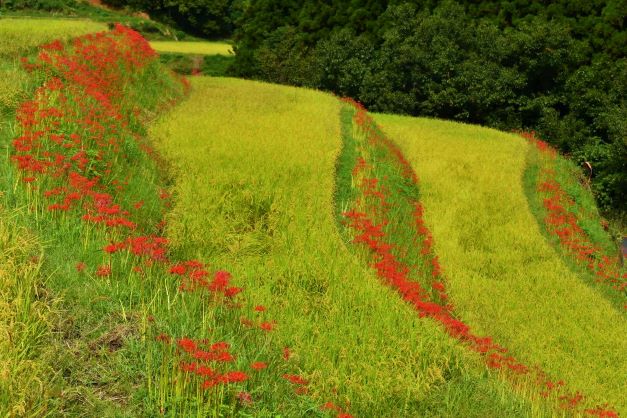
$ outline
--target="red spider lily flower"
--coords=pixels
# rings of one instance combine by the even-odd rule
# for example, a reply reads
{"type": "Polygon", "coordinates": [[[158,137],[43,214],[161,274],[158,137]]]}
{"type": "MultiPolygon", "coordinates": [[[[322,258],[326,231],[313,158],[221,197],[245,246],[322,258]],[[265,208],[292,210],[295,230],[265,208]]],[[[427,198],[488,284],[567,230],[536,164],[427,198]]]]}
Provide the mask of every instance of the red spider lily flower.
{"type": "Polygon", "coordinates": [[[133,204],[133,206],[134,208],[139,210],[140,209],[144,206],[144,201],[139,201],[133,204]]]}
{"type": "Polygon", "coordinates": [[[243,372],[239,371],[230,371],[232,372],[228,372],[222,376],[222,380],[226,383],[233,383],[242,382],[248,379],[249,378],[247,374],[243,372]]]}
{"type": "Polygon", "coordinates": [[[226,342],[219,342],[212,344],[210,347],[211,351],[218,352],[222,351],[226,351],[230,349],[230,344],[226,342]]]}
{"type": "Polygon", "coordinates": [[[198,348],[196,343],[191,339],[187,338],[183,338],[179,340],[178,340],[177,344],[181,349],[190,354],[194,353],[197,349],[198,348]]]}
{"type": "Polygon", "coordinates": [[[189,363],[181,362],[179,366],[184,372],[194,373],[197,369],[198,366],[197,363],[193,362],[189,363]]]}
{"type": "Polygon", "coordinates": [[[226,297],[232,298],[243,291],[243,288],[237,287],[230,287],[226,289],[225,289],[224,293],[226,297]]]}
{"type": "Polygon", "coordinates": [[[172,266],[169,271],[170,274],[180,275],[184,275],[186,273],[186,269],[185,265],[179,264],[172,266]]]}
{"type": "Polygon", "coordinates": [[[268,332],[274,330],[275,324],[274,322],[266,322],[268,321],[260,323],[260,327],[261,329],[268,332]]]}
{"type": "Polygon", "coordinates": [[[251,405],[253,402],[251,394],[247,392],[243,391],[237,394],[237,397],[240,403],[245,406],[251,405]]]}
{"type": "Polygon", "coordinates": [[[32,176],[30,177],[25,177],[21,180],[25,183],[32,183],[32,182],[36,181],[36,177],[32,177],[32,176]]]}
{"type": "Polygon", "coordinates": [[[336,405],[332,402],[326,402],[325,404],[321,406],[321,409],[324,410],[330,410],[340,412],[342,411],[342,408],[336,405]]]}
{"type": "Polygon", "coordinates": [[[224,291],[228,285],[231,278],[231,273],[224,271],[218,271],[214,273],[214,278],[209,287],[209,290],[214,291],[224,291]]]}
{"type": "Polygon", "coordinates": [[[291,356],[291,352],[289,348],[288,347],[284,347],[283,349],[283,353],[282,355],[284,360],[289,360],[291,356]]]}
{"type": "Polygon", "coordinates": [[[353,416],[352,415],[348,413],[343,412],[338,414],[337,418],[353,418],[353,416]]]}
{"type": "Polygon", "coordinates": [[[255,362],[251,364],[251,368],[255,370],[262,370],[268,367],[266,362],[255,362]]]}
{"type": "Polygon", "coordinates": [[[117,244],[110,244],[106,246],[105,246],[103,250],[108,253],[111,254],[115,253],[116,252],[122,248],[117,244]]]}
{"type": "Polygon", "coordinates": [[[262,312],[266,311],[266,307],[262,305],[258,305],[254,307],[254,310],[258,312],[262,312]]]}
{"type": "Polygon", "coordinates": [[[155,341],[162,342],[168,344],[172,343],[171,342],[171,337],[164,333],[160,333],[155,339],[157,340],[155,341]]]}
{"type": "Polygon", "coordinates": [[[99,267],[96,272],[96,275],[100,277],[106,277],[111,275],[112,270],[110,266],[108,265],[103,265],[99,267]]]}
{"type": "Polygon", "coordinates": [[[76,265],[76,269],[79,273],[85,270],[86,266],[87,265],[83,262],[78,262],[76,265]]]}
{"type": "Polygon", "coordinates": [[[309,382],[300,376],[297,375],[285,374],[282,377],[287,380],[296,385],[307,385],[309,382]]]}
{"type": "Polygon", "coordinates": [[[208,380],[205,380],[202,385],[202,388],[206,390],[216,386],[221,383],[220,382],[220,381],[216,379],[212,379],[208,380]]]}
{"type": "Polygon", "coordinates": [[[196,368],[195,373],[196,374],[200,376],[210,377],[215,375],[216,374],[214,370],[209,367],[205,366],[200,366],[196,368]]]}
{"type": "Polygon", "coordinates": [[[233,355],[228,352],[219,352],[215,354],[213,354],[213,360],[220,362],[232,362],[236,359],[233,355]]]}

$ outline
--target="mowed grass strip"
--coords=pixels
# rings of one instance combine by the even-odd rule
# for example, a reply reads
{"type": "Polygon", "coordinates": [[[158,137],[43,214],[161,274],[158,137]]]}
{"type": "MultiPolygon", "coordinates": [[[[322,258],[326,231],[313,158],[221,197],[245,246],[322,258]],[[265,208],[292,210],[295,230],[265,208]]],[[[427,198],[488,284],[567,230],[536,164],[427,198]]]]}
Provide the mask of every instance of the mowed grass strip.
{"type": "Polygon", "coordinates": [[[151,41],[150,44],[154,50],[158,52],[187,54],[206,55],[223,55],[228,56],[233,54],[232,45],[224,42],[206,42],[196,41],[192,42],[174,41],[151,41]]]}
{"type": "MultiPolygon", "coordinates": [[[[168,218],[168,235],[184,259],[194,257],[209,262],[212,267],[228,269],[253,300],[268,307],[268,317],[277,321],[276,335],[282,346],[290,347],[306,379],[311,380],[311,398],[343,405],[350,400],[350,412],[357,416],[530,416],[535,407],[513,396],[508,386],[482,369],[479,359],[448,338],[433,321],[418,318],[411,308],[400,301],[395,292],[382,286],[371,269],[349,253],[339,234],[334,217],[335,163],[341,148],[339,101],[335,97],[313,91],[240,80],[194,77],[191,97],[153,127],[152,134],[162,155],[172,164],[174,175],[174,207],[168,218]]],[[[287,392],[286,402],[295,395],[287,392]]]]}
{"type": "Polygon", "coordinates": [[[0,57],[15,57],[42,44],[58,39],[64,40],[89,33],[107,30],[107,25],[103,23],[99,23],[84,19],[37,19],[15,18],[0,18],[0,57]]]}
{"type": "Polygon", "coordinates": [[[626,412],[625,394],[627,390],[626,376],[627,328],[624,317],[600,294],[589,287],[567,267],[543,236],[527,202],[522,183],[528,144],[520,137],[480,127],[436,120],[377,114],[376,119],[388,135],[399,143],[421,179],[421,199],[425,208],[425,218],[434,235],[435,248],[449,282],[448,289],[457,312],[479,333],[492,336],[526,364],[538,364],[555,378],[565,380],[570,388],[579,390],[598,403],[608,402],[621,412],[626,412]]]}

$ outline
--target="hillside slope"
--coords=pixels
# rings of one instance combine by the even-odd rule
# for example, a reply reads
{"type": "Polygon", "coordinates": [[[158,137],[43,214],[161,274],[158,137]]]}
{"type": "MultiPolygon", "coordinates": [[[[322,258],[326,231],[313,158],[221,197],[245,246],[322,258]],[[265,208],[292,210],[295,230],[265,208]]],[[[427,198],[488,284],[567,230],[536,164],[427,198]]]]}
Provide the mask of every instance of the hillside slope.
{"type": "Polygon", "coordinates": [[[619,412],[627,409],[624,396],[627,391],[625,380],[627,342],[625,338],[627,325],[621,312],[598,292],[592,289],[567,266],[546,240],[529,208],[522,183],[528,144],[520,137],[474,126],[427,119],[380,115],[375,118],[386,133],[399,144],[421,179],[421,200],[425,208],[425,218],[433,233],[435,248],[447,277],[449,293],[460,316],[480,334],[492,336],[526,364],[537,365],[554,377],[565,380],[574,389],[582,391],[594,403],[602,404],[609,401],[619,412]]]}
{"type": "MultiPolygon", "coordinates": [[[[161,154],[175,166],[174,207],[170,214],[168,236],[185,257],[197,257],[230,270],[250,294],[267,306],[269,315],[277,321],[275,338],[280,346],[291,346],[302,375],[309,380],[312,400],[330,400],[343,405],[350,402],[350,412],[356,416],[531,416],[533,407],[513,394],[507,384],[489,374],[474,355],[465,350],[427,318],[420,318],[389,289],[383,287],[367,265],[362,265],[344,246],[335,221],[333,204],[335,165],[341,146],[339,115],[340,105],[336,98],[318,92],[240,80],[194,77],[191,96],[151,130],[161,154]]],[[[267,395],[263,402],[273,402],[267,395]]]]}

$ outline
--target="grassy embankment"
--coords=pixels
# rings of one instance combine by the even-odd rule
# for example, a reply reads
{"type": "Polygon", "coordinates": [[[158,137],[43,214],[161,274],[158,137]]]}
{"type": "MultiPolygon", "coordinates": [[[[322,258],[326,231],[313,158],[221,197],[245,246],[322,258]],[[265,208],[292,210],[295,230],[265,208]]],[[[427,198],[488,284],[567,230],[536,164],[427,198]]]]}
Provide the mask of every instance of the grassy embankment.
{"type": "Polygon", "coordinates": [[[65,39],[82,34],[104,29],[104,25],[87,21],[76,21],[0,19],[0,179],[2,186],[0,190],[0,413],[12,415],[42,415],[53,409],[51,395],[57,388],[58,378],[53,367],[56,359],[56,350],[53,332],[60,316],[59,299],[46,288],[48,275],[41,270],[44,239],[20,224],[20,220],[27,216],[27,208],[23,205],[16,207],[7,201],[6,193],[11,189],[7,175],[10,138],[15,132],[14,114],[19,103],[27,97],[35,87],[23,69],[19,60],[21,56],[26,55],[38,45],[57,39],[65,39]]]}
{"type": "Polygon", "coordinates": [[[125,236],[118,228],[105,228],[97,223],[94,212],[106,211],[103,222],[138,200],[146,201],[141,214],[126,214],[137,218],[138,231],[150,234],[151,219],[160,218],[163,204],[159,196],[159,178],[154,164],[138,141],[144,121],[180,93],[180,83],[168,74],[134,34],[122,29],[83,38],[68,45],[61,42],[51,43],[38,54],[30,54],[33,46],[56,38],[65,39],[104,28],[100,24],[72,21],[15,21],[2,19],[0,28],[12,37],[11,52],[2,57],[12,73],[22,80],[21,89],[8,93],[2,114],[0,178],[2,185],[3,229],[3,240],[7,245],[3,260],[3,309],[2,333],[9,336],[3,343],[2,375],[12,377],[3,381],[0,409],[10,414],[31,413],[39,416],[66,414],[137,414],[145,400],[138,389],[145,385],[145,336],[149,312],[142,294],[143,280],[128,275],[103,248],[110,241],[125,236]],[[22,67],[18,55],[27,55],[28,74],[22,67]],[[18,281],[9,274],[13,271],[21,272],[26,279],[18,281]],[[30,243],[33,235],[38,236],[42,244],[30,243]],[[26,243],[22,249],[16,247],[21,241],[26,243]]]}
{"type": "Polygon", "coordinates": [[[526,364],[537,364],[550,375],[565,380],[571,387],[582,391],[591,405],[608,402],[621,413],[626,410],[624,395],[627,389],[624,378],[626,342],[624,338],[627,327],[621,311],[588,285],[567,266],[545,238],[528,204],[522,180],[529,144],[520,137],[483,128],[434,120],[384,115],[377,115],[376,120],[390,137],[397,141],[421,179],[421,199],[425,209],[425,218],[433,233],[436,251],[448,279],[448,291],[461,318],[480,334],[492,336],[526,364]]]}
{"type": "Polygon", "coordinates": [[[193,78],[191,97],[151,129],[161,153],[174,167],[174,206],[168,217],[168,236],[180,255],[199,258],[232,271],[240,279],[247,293],[254,294],[278,323],[275,337],[279,344],[291,347],[304,377],[310,381],[311,399],[351,402],[350,412],[358,416],[530,416],[535,407],[513,395],[508,385],[493,377],[473,354],[466,351],[428,319],[421,319],[407,306],[399,302],[395,293],[380,284],[371,270],[348,251],[336,226],[334,202],[335,164],[341,147],[339,115],[341,105],[331,96],[312,91],[230,79],[193,78]]]}

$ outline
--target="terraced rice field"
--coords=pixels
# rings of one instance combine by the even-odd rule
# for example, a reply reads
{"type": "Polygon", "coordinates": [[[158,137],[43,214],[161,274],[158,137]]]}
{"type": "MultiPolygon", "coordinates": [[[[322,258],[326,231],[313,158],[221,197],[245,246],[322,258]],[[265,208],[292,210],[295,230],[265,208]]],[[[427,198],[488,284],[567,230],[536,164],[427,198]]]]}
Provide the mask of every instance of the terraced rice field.
{"type": "Polygon", "coordinates": [[[152,48],[158,52],[163,53],[191,54],[200,55],[221,55],[228,56],[233,54],[232,45],[224,42],[208,42],[196,41],[192,42],[180,41],[151,41],[150,44],[152,48]]]}
{"type": "Polygon", "coordinates": [[[627,391],[625,354],[627,350],[625,316],[598,292],[591,288],[567,266],[544,238],[527,202],[522,181],[528,145],[521,137],[483,128],[441,121],[384,115],[377,115],[376,120],[389,135],[399,144],[421,179],[421,200],[424,204],[426,221],[432,228],[436,249],[449,281],[449,291],[462,318],[482,334],[490,335],[509,348],[528,364],[537,364],[554,376],[558,376],[599,403],[609,402],[623,412],[627,406],[624,395],[627,391]]]}
{"type": "MultiPolygon", "coordinates": [[[[426,119],[369,114],[355,102],[315,91],[227,78],[193,77],[189,82],[167,71],[141,35],[122,27],[65,43],[61,40],[99,27],[50,22],[30,31],[35,23],[0,20],[0,31],[15,42],[0,43],[0,69],[21,82],[0,87],[0,163],[0,336],[0,388],[0,415],[209,416],[460,417],[615,416],[626,411],[624,273],[605,252],[613,250],[590,201],[553,152],[540,141],[473,126],[426,119]],[[38,54],[32,48],[46,42],[38,54]]],[[[223,45],[195,43],[154,43],[153,47],[197,54],[226,53],[223,45]]]]}
{"type": "Polygon", "coordinates": [[[351,402],[351,412],[358,416],[455,415],[478,416],[486,412],[514,415],[530,408],[496,378],[481,370],[477,359],[444,334],[429,320],[419,318],[390,291],[380,286],[372,271],[349,253],[338,232],[333,209],[335,162],[341,147],[338,101],[331,96],[311,91],[231,79],[201,78],[192,79],[192,96],[151,129],[159,150],[175,167],[174,207],[169,215],[168,238],[185,253],[224,267],[240,278],[246,291],[256,295],[278,321],[277,338],[297,353],[303,375],[310,380],[313,397],[351,402]]]}

